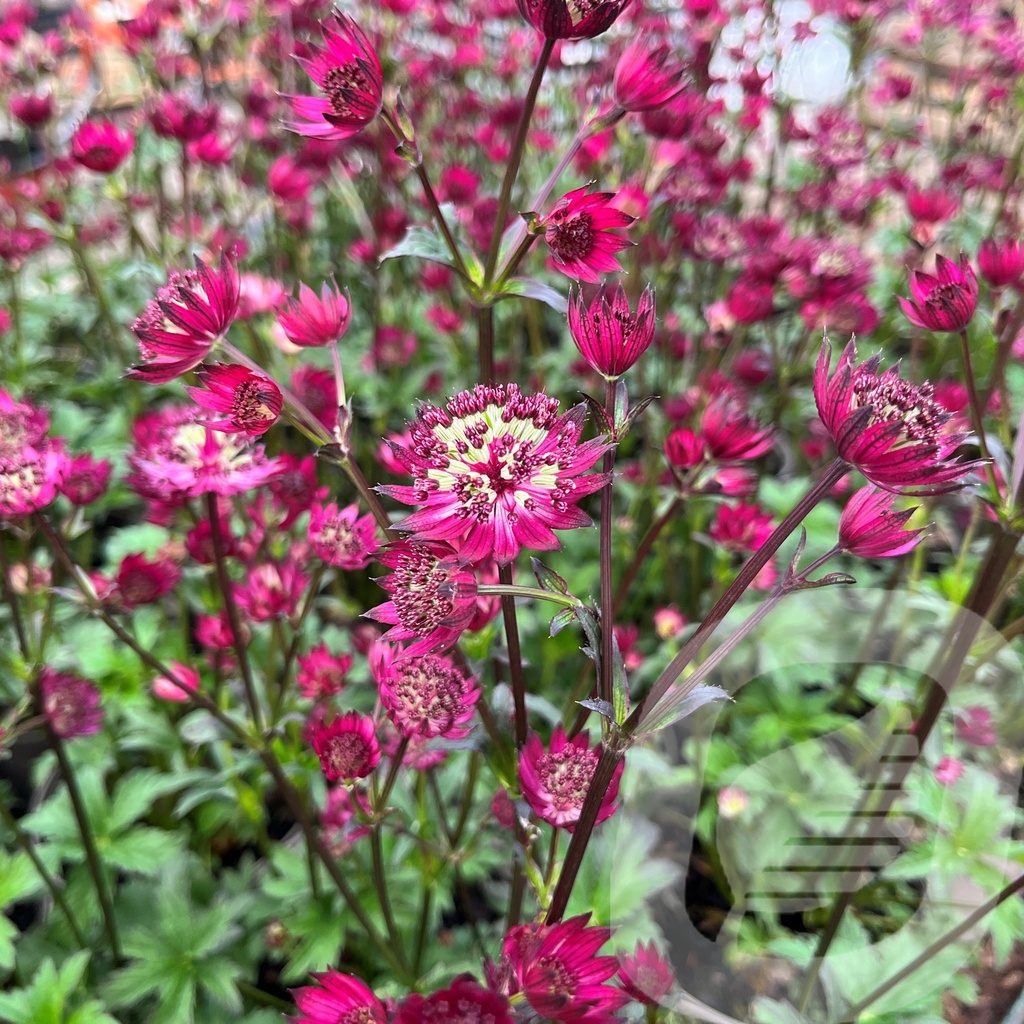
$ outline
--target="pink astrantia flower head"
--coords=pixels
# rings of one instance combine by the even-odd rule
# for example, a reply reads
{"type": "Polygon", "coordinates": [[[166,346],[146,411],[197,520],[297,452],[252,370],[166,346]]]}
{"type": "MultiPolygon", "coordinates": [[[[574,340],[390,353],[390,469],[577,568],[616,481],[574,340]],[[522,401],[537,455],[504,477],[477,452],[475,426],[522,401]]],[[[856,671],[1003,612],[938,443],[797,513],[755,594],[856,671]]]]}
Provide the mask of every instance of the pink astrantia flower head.
{"type": "Polygon", "coordinates": [[[61,439],[45,439],[36,446],[25,446],[11,457],[0,456],[0,519],[31,514],[49,505],[58,494],[66,471],[67,460],[61,439]]]}
{"type": "Polygon", "coordinates": [[[236,314],[239,300],[239,278],[235,267],[222,252],[218,268],[214,270],[196,257],[196,270],[172,272],[168,281],[133,324],[132,329],[139,341],[142,364],[129,370],[127,377],[151,383],[166,383],[195,368],[208,356],[217,342],[227,331],[236,314]]]}
{"type": "Polygon", "coordinates": [[[342,974],[332,969],[325,972],[312,972],[311,976],[317,984],[291,991],[301,1015],[289,1018],[292,1024],[386,1024],[387,1017],[384,1005],[365,984],[356,978],[342,974]]]}
{"type": "Polygon", "coordinates": [[[901,379],[896,365],[879,374],[880,354],[855,367],[856,347],[852,338],[840,357],[834,372],[830,375],[832,348],[825,336],[814,374],[814,394],[819,415],[835,446],[839,458],[859,470],[870,482],[887,491],[912,495],[932,495],[959,489],[968,473],[982,465],[981,461],[953,461],[950,457],[960,446],[967,435],[942,431],[951,416],[934,399],[934,388],[927,382],[919,386],[901,379]]]}
{"type": "Polygon", "coordinates": [[[296,611],[309,580],[301,571],[295,559],[291,558],[281,562],[265,562],[249,568],[244,580],[235,584],[235,600],[251,621],[259,623],[292,616],[296,611]]]}
{"type": "Polygon", "coordinates": [[[1016,239],[1000,242],[993,238],[988,238],[980,244],[978,252],[978,262],[982,277],[994,288],[1019,285],[1024,274],[1024,246],[1016,239]]]}
{"type": "Polygon", "coordinates": [[[257,436],[265,432],[279,418],[283,405],[282,394],[277,384],[265,375],[238,364],[213,364],[198,371],[197,376],[206,388],[186,387],[186,392],[205,410],[222,414],[222,418],[203,422],[214,430],[257,436]]]}
{"type": "Polygon", "coordinates": [[[645,289],[638,302],[635,315],[631,310],[628,298],[622,286],[618,285],[615,289],[602,289],[589,304],[585,303],[581,289],[576,289],[569,299],[568,320],[572,340],[581,354],[594,369],[608,380],[617,379],[636,363],[652,342],[656,323],[654,311],[654,295],[650,288],[645,289]]]}
{"type": "Polygon", "coordinates": [[[839,548],[858,557],[875,558],[897,556],[913,549],[921,539],[924,529],[906,530],[906,525],[917,509],[893,512],[894,495],[869,485],[858,490],[849,500],[841,515],[839,527],[839,548]]]}
{"type": "Polygon", "coordinates": [[[933,771],[933,776],[940,785],[947,786],[952,785],[958,781],[964,773],[965,767],[963,762],[953,757],[945,756],[938,764],[933,771]]]}
{"type": "Polygon", "coordinates": [[[611,928],[587,927],[590,915],[583,915],[549,926],[535,924],[514,926],[508,933],[503,944],[503,967],[511,976],[511,988],[524,994],[528,1003],[541,1017],[567,1024],[615,1024],[615,1012],[631,1001],[628,993],[608,983],[618,971],[618,959],[613,956],[596,956],[597,952],[611,937],[611,928]]]}
{"type": "Polygon", "coordinates": [[[304,698],[314,700],[318,700],[341,692],[352,663],[352,657],[348,654],[332,655],[325,642],[310,650],[308,655],[298,657],[298,670],[296,676],[296,681],[304,698]]]}
{"type": "Polygon", "coordinates": [[[610,446],[603,438],[580,442],[587,409],[582,404],[559,416],[557,401],[541,393],[525,397],[515,384],[493,386],[479,385],[454,397],[442,408],[424,404],[411,428],[409,446],[392,445],[395,456],[415,477],[413,486],[381,486],[380,491],[404,503],[425,505],[398,526],[418,539],[448,541],[466,563],[491,556],[502,565],[512,561],[524,547],[542,551],[559,546],[553,530],[591,525],[590,517],[575,506],[581,498],[600,489],[608,479],[606,473],[584,475],[610,446]]]}
{"type": "Polygon", "coordinates": [[[364,616],[393,626],[383,636],[390,642],[416,641],[406,648],[406,655],[421,655],[446,650],[455,644],[462,632],[470,626],[478,612],[476,576],[451,546],[444,542],[401,541],[390,545],[378,556],[378,561],[394,571],[376,581],[391,596],[390,600],[369,610],[364,616]]]}
{"type": "Polygon", "coordinates": [[[63,740],[98,733],[104,716],[100,705],[100,691],[92,682],[71,674],[58,671],[46,665],[41,671],[38,678],[43,704],[42,711],[56,735],[63,740]]]}
{"type": "Polygon", "coordinates": [[[391,1024],[512,1024],[513,1020],[507,998],[479,985],[472,977],[465,975],[454,980],[449,988],[426,996],[415,993],[406,997],[398,1006],[391,1024]]]}
{"type": "Polygon", "coordinates": [[[581,39],[594,37],[606,31],[629,4],[631,0],[516,0],[523,17],[539,32],[549,39],[581,39]]]}
{"type": "Polygon", "coordinates": [[[735,505],[720,505],[713,523],[708,530],[708,536],[728,551],[739,552],[754,551],[760,548],[771,534],[773,527],[772,515],[763,512],[759,505],[740,502],[735,505]]]}
{"type": "Polygon", "coordinates": [[[73,505],[84,506],[95,501],[107,491],[112,471],[112,465],[107,459],[95,460],[90,454],[86,453],[67,460],[64,476],[60,486],[60,491],[73,505]]]}
{"type": "Polygon", "coordinates": [[[642,32],[636,36],[621,56],[616,66],[613,83],[615,101],[620,108],[629,112],[643,112],[660,108],[683,90],[686,65],[678,53],[667,43],[653,41],[649,33],[642,32]]]}
{"type": "Polygon", "coordinates": [[[659,1005],[664,998],[677,984],[674,971],[652,942],[648,945],[638,944],[633,955],[622,957],[619,972],[619,977],[625,991],[635,1000],[649,1006],[659,1005]]]}
{"type": "Polygon", "coordinates": [[[978,284],[973,268],[965,255],[961,254],[958,264],[940,255],[936,256],[936,276],[914,270],[910,276],[911,299],[899,298],[900,305],[908,319],[913,325],[932,331],[958,332],[964,330],[973,318],[978,300],[978,284]]]}
{"type": "Polygon", "coordinates": [[[296,95],[285,97],[290,103],[297,119],[285,122],[285,127],[302,135],[329,140],[343,140],[358,134],[377,116],[382,107],[383,75],[379,59],[367,36],[349,16],[336,13],[323,27],[325,46],[308,58],[297,58],[300,64],[324,95],[320,97],[300,96],[296,95]]]}
{"type": "Polygon", "coordinates": [[[346,570],[356,570],[364,568],[368,565],[379,545],[375,536],[376,524],[371,514],[359,515],[359,507],[355,502],[340,511],[334,502],[327,505],[316,503],[311,507],[308,531],[308,538],[315,553],[328,564],[346,570]]]}
{"type": "Polygon", "coordinates": [[[745,403],[735,395],[722,395],[709,402],[701,418],[701,433],[707,453],[717,462],[730,462],[756,459],[771,450],[773,432],[771,428],[764,428],[748,413],[745,403]]]}
{"type": "MultiPolygon", "coordinates": [[[[579,734],[569,740],[560,723],[552,734],[549,750],[545,750],[539,737],[533,732],[520,753],[519,776],[524,798],[536,814],[544,821],[572,832],[579,818],[588,789],[599,759],[599,748],[590,749],[587,735],[579,734]]],[[[597,824],[613,815],[624,761],[620,761],[598,813],[597,824]]]]}
{"type": "Polygon", "coordinates": [[[588,194],[589,184],[564,195],[551,212],[537,223],[537,229],[541,231],[559,269],[568,276],[581,281],[597,283],[601,273],[623,270],[613,254],[631,246],[632,242],[614,233],[614,229],[627,226],[636,219],[610,205],[616,194],[607,191],[588,194]]]}
{"type": "Polygon", "coordinates": [[[72,141],[71,156],[81,166],[98,173],[110,173],[118,167],[132,151],[134,144],[134,138],[130,132],[120,130],[112,122],[87,120],[78,129],[72,141]]]}
{"type": "Polygon", "coordinates": [[[312,728],[312,746],[319,759],[326,778],[330,781],[351,781],[368,776],[380,761],[380,748],[375,732],[373,719],[352,711],[330,722],[316,722],[312,728]]]}
{"type": "Polygon", "coordinates": [[[972,706],[967,708],[955,718],[954,729],[957,739],[974,746],[985,747],[994,745],[998,739],[993,723],[992,711],[980,706],[972,706]]]}
{"type": "Polygon", "coordinates": [[[189,693],[198,689],[200,681],[199,672],[177,661],[172,661],[168,667],[172,670],[170,675],[156,677],[151,684],[153,693],[158,699],[174,702],[184,702],[189,700],[189,693]]]}
{"type": "Polygon", "coordinates": [[[469,675],[444,655],[405,656],[400,650],[379,641],[370,652],[370,666],[379,689],[381,703],[395,725],[404,735],[456,739],[466,736],[481,692],[477,679],[469,675]]]}
{"type": "Polygon", "coordinates": [[[126,556],[119,567],[115,580],[117,603],[126,610],[153,603],[174,589],[181,577],[181,570],[167,558],[158,558],[151,561],[142,553],[134,553],[126,556]]]}
{"type": "Polygon", "coordinates": [[[320,347],[339,340],[348,330],[352,314],[350,302],[338,289],[336,285],[330,287],[325,281],[318,296],[308,285],[300,284],[298,297],[290,299],[278,312],[278,322],[291,343],[300,347],[320,347]]]}

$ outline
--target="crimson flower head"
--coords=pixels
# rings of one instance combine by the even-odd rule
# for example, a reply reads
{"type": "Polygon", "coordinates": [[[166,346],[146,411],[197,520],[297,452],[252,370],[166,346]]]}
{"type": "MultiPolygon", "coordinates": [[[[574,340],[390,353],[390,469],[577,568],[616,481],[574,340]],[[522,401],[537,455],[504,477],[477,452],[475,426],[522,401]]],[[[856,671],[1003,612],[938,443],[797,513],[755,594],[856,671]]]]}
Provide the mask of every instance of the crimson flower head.
{"type": "Polygon", "coordinates": [[[580,442],[587,409],[581,404],[560,416],[557,400],[540,393],[525,397],[515,384],[493,386],[479,385],[452,398],[443,408],[424,404],[411,428],[408,448],[393,443],[394,457],[414,475],[413,486],[385,486],[378,489],[401,502],[425,506],[398,525],[419,540],[443,540],[451,544],[466,563],[492,557],[502,565],[514,560],[524,546],[541,551],[559,546],[553,531],[591,525],[590,517],[575,506],[580,499],[600,489],[609,478],[603,473],[584,475],[611,446],[602,438],[580,442]]]}
{"type": "Polygon", "coordinates": [[[423,655],[448,649],[456,643],[464,630],[470,627],[478,613],[476,576],[448,543],[400,541],[388,546],[378,557],[380,563],[394,570],[390,575],[376,580],[390,595],[390,600],[369,610],[364,616],[392,626],[383,636],[388,642],[416,641],[405,650],[407,655],[423,655]]]}
{"type": "Polygon", "coordinates": [[[415,993],[409,995],[400,1003],[395,1013],[392,1024],[512,1024],[513,1019],[507,999],[501,995],[481,986],[468,974],[455,979],[449,988],[426,996],[415,993]]]}
{"type": "Polygon", "coordinates": [[[318,97],[293,95],[287,97],[298,120],[284,122],[287,128],[305,136],[331,140],[343,140],[358,134],[378,115],[382,107],[383,75],[379,59],[365,34],[349,16],[336,13],[331,20],[323,25],[325,47],[309,58],[296,58],[324,96],[318,97]]]}
{"type": "Polygon", "coordinates": [[[581,39],[594,37],[606,31],[614,22],[629,4],[631,0],[516,0],[521,14],[535,29],[550,39],[581,39]]]}
{"type": "Polygon", "coordinates": [[[378,547],[376,536],[376,524],[372,514],[359,515],[359,506],[354,503],[340,510],[335,503],[324,505],[318,502],[311,507],[308,538],[315,553],[328,564],[347,570],[358,570],[367,566],[378,547]]]}
{"type": "Polygon", "coordinates": [[[816,365],[813,388],[819,416],[835,444],[838,457],[857,469],[872,483],[886,491],[911,495],[932,495],[959,489],[965,476],[983,462],[953,461],[950,457],[966,439],[966,434],[942,432],[951,415],[937,403],[931,383],[919,385],[901,379],[895,366],[879,374],[880,354],[855,367],[856,351],[854,339],[847,344],[830,378],[832,349],[826,336],[816,365]]]}
{"type": "Polygon", "coordinates": [[[341,692],[352,664],[352,657],[348,654],[332,655],[325,642],[310,650],[308,655],[298,657],[298,670],[296,674],[296,681],[303,697],[307,699],[318,700],[341,692]]]}
{"type": "Polygon", "coordinates": [[[312,727],[312,745],[328,781],[351,781],[368,776],[380,761],[380,750],[372,718],[351,711],[331,722],[317,722],[312,727]]]}
{"type": "Polygon", "coordinates": [[[158,558],[151,561],[142,553],[134,553],[126,556],[121,563],[116,576],[116,598],[119,605],[128,611],[142,605],[154,603],[174,589],[181,577],[181,571],[173,562],[166,558],[158,558]]]}
{"type": "Polygon", "coordinates": [[[126,376],[150,383],[166,383],[195,368],[209,355],[217,341],[226,333],[236,314],[239,300],[239,279],[236,269],[222,252],[218,268],[214,270],[196,257],[196,270],[172,272],[168,281],[133,324],[132,329],[139,341],[142,364],[131,369],[126,376]]]}
{"type": "Polygon", "coordinates": [[[734,395],[722,395],[709,402],[701,418],[701,434],[708,453],[715,461],[730,462],[755,459],[771,450],[773,433],[771,428],[762,427],[748,412],[743,401],[734,395]]]}
{"type": "Polygon", "coordinates": [[[206,426],[232,434],[248,434],[253,437],[263,434],[275,424],[284,404],[280,389],[269,377],[236,363],[215,363],[202,368],[196,375],[208,389],[188,387],[184,388],[201,408],[220,413],[224,419],[206,421],[206,426]]]}
{"type": "Polygon", "coordinates": [[[478,681],[443,655],[405,656],[402,651],[379,641],[370,651],[370,667],[379,688],[381,702],[393,723],[404,735],[458,739],[466,736],[481,692],[478,681]]]}
{"type": "Polygon", "coordinates": [[[615,101],[620,108],[629,112],[643,112],[660,108],[682,91],[686,65],[677,53],[665,42],[654,44],[648,33],[640,33],[630,44],[620,58],[616,66],[613,83],[615,101]]]}
{"type": "Polygon", "coordinates": [[[939,254],[936,258],[936,276],[913,270],[910,277],[911,300],[900,297],[899,302],[907,318],[913,325],[932,331],[958,332],[965,329],[974,315],[978,298],[978,286],[974,271],[965,255],[961,254],[958,265],[939,254]]]}
{"type": "Polygon", "coordinates": [[[584,301],[581,288],[569,298],[568,321],[573,342],[590,365],[608,380],[615,380],[631,368],[651,344],[655,329],[654,296],[649,286],[640,297],[635,314],[631,311],[629,301],[622,286],[618,285],[614,290],[602,289],[588,306],[584,301]]]}
{"type": "Polygon", "coordinates": [[[603,927],[588,927],[589,915],[583,915],[549,926],[533,924],[515,926],[508,932],[503,945],[503,964],[511,973],[513,986],[524,994],[528,1003],[541,1017],[566,1024],[615,1024],[615,1012],[631,1001],[628,993],[607,983],[618,970],[618,959],[613,956],[596,956],[597,952],[611,937],[611,929],[603,927]]]}
{"type": "Polygon", "coordinates": [[[979,268],[983,277],[994,288],[1018,285],[1024,275],[1024,246],[1017,240],[998,242],[992,238],[982,241],[979,247],[978,258],[979,268]]]}
{"type": "Polygon", "coordinates": [[[841,515],[839,527],[839,549],[859,557],[876,558],[897,556],[913,549],[920,539],[924,529],[906,530],[906,525],[917,509],[893,512],[894,495],[868,485],[857,491],[849,500],[841,515]]]}
{"type": "Polygon", "coordinates": [[[113,467],[108,459],[95,460],[90,454],[86,453],[67,459],[66,471],[60,486],[60,492],[76,506],[85,506],[95,501],[105,493],[108,487],[113,467]]]}
{"type": "Polygon", "coordinates": [[[653,942],[647,945],[638,944],[633,956],[623,956],[619,970],[619,977],[626,992],[634,999],[648,1006],[658,1005],[677,983],[672,967],[657,950],[653,942]]]}
{"type": "Polygon", "coordinates": [[[602,192],[588,194],[589,184],[563,195],[552,212],[538,222],[538,228],[543,230],[546,242],[560,270],[568,276],[581,281],[596,283],[600,280],[600,273],[623,270],[613,254],[631,246],[632,242],[614,233],[613,229],[630,225],[635,218],[611,206],[616,193],[602,192]]]}
{"type": "MultiPolygon", "coordinates": [[[[538,817],[552,825],[572,832],[579,818],[588,789],[599,759],[599,749],[590,749],[587,736],[581,733],[569,740],[560,723],[552,734],[549,750],[545,750],[539,737],[533,732],[520,753],[519,776],[524,798],[538,817]]],[[[616,809],[615,803],[624,761],[620,761],[602,803],[597,819],[597,824],[610,817],[616,809]]]]}
{"type": "Polygon", "coordinates": [[[351,308],[348,300],[334,285],[333,289],[324,282],[319,296],[305,284],[300,285],[298,298],[290,299],[286,305],[278,311],[278,322],[292,344],[301,347],[321,347],[337,341],[347,332],[351,319],[351,308]]]}
{"type": "Polygon", "coordinates": [[[38,680],[42,696],[43,712],[55,734],[63,740],[98,733],[104,716],[100,705],[100,692],[93,682],[46,666],[41,670],[38,680]]]}
{"type": "Polygon", "coordinates": [[[331,969],[325,972],[312,972],[311,976],[317,984],[291,991],[301,1015],[289,1018],[292,1024],[385,1024],[387,1018],[384,1005],[362,981],[331,969]]]}
{"type": "Polygon", "coordinates": [[[110,173],[118,167],[132,151],[134,144],[134,139],[130,132],[119,130],[113,123],[105,121],[85,121],[79,128],[72,141],[71,156],[81,166],[98,173],[110,173]]]}

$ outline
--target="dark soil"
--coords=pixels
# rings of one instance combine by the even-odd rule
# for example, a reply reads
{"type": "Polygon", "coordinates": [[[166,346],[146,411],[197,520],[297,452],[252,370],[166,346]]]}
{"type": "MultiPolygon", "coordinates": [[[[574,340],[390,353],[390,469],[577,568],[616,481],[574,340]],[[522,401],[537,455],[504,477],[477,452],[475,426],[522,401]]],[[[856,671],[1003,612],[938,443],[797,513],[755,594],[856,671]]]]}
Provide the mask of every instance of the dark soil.
{"type": "Polygon", "coordinates": [[[1024,989],[1024,944],[1017,944],[1006,964],[998,968],[993,967],[992,948],[988,946],[980,952],[980,966],[971,972],[979,988],[979,998],[974,1006],[966,1006],[948,994],[945,1001],[945,1018],[952,1024],[1002,1024],[1010,1010],[1024,989]]]}

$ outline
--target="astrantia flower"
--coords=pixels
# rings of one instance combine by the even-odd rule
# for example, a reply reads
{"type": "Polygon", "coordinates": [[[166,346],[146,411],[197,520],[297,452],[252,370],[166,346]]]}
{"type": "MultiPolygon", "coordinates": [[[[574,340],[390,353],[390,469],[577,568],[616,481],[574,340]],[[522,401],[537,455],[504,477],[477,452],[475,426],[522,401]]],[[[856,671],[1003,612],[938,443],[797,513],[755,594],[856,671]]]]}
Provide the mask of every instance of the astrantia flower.
{"type": "Polygon", "coordinates": [[[665,42],[654,43],[648,33],[639,33],[623,53],[616,66],[613,83],[615,101],[620,108],[629,112],[643,112],[660,108],[678,94],[683,88],[685,65],[675,50],[665,42]]]}
{"type": "Polygon", "coordinates": [[[597,952],[611,937],[611,928],[587,927],[589,915],[583,915],[549,926],[532,924],[516,926],[510,930],[503,945],[503,965],[512,973],[514,989],[524,994],[529,1004],[541,1017],[567,1024],[615,1024],[615,1012],[631,1000],[627,993],[607,983],[618,971],[618,959],[613,956],[596,956],[597,952]]]}
{"type": "Polygon", "coordinates": [[[913,270],[910,276],[911,301],[899,296],[900,304],[909,321],[916,326],[933,331],[959,332],[965,329],[974,315],[978,298],[978,285],[974,271],[965,255],[961,254],[959,265],[939,254],[936,258],[936,276],[913,270]]]}
{"type": "Polygon", "coordinates": [[[814,372],[814,394],[819,416],[834,442],[839,458],[859,470],[869,481],[884,490],[911,495],[931,495],[959,489],[966,475],[983,463],[979,461],[957,463],[949,458],[965,440],[966,434],[942,432],[950,416],[936,401],[931,383],[919,386],[899,378],[897,366],[879,374],[880,354],[855,367],[856,349],[853,339],[846,346],[830,379],[832,349],[826,336],[814,372]]]}
{"type": "Polygon", "coordinates": [[[289,559],[283,562],[267,562],[249,568],[243,581],[235,584],[235,601],[252,622],[266,622],[276,618],[285,618],[294,614],[309,581],[308,577],[302,573],[294,559],[289,559]]]}
{"type": "Polygon", "coordinates": [[[130,610],[145,604],[154,603],[173,589],[181,578],[181,572],[177,565],[165,558],[158,558],[151,561],[142,553],[134,553],[126,556],[121,563],[116,576],[116,599],[123,609],[130,610]]]}
{"type": "Polygon", "coordinates": [[[95,501],[106,492],[112,471],[112,464],[106,459],[97,461],[87,453],[67,459],[63,480],[60,485],[60,491],[73,505],[84,506],[95,501]]]}
{"type": "Polygon", "coordinates": [[[320,347],[339,340],[346,332],[351,320],[351,307],[347,297],[336,288],[324,283],[319,296],[305,284],[300,284],[298,297],[290,299],[277,315],[279,324],[292,344],[301,347],[320,347]]]}
{"type": "Polygon", "coordinates": [[[582,404],[559,416],[557,401],[541,393],[524,397],[515,384],[493,386],[479,385],[452,398],[443,408],[424,404],[411,428],[409,448],[393,445],[394,455],[415,477],[413,486],[387,486],[379,489],[399,501],[426,506],[398,525],[417,538],[449,541],[467,563],[490,556],[503,565],[513,560],[524,546],[541,551],[559,546],[553,530],[591,525],[590,517],[574,506],[581,498],[600,489],[609,478],[603,472],[583,476],[610,446],[603,438],[580,443],[586,410],[582,404]]]}
{"type": "Polygon", "coordinates": [[[638,944],[633,956],[623,956],[619,970],[619,976],[625,991],[634,999],[647,1005],[658,1005],[677,983],[673,969],[658,951],[652,941],[649,945],[638,944]]]}
{"type": "Polygon", "coordinates": [[[406,997],[398,1006],[392,1024],[513,1024],[508,1001],[502,996],[480,985],[469,976],[461,976],[453,981],[450,987],[427,996],[414,993],[406,997]]]}
{"type": "Polygon", "coordinates": [[[193,669],[176,661],[172,661],[169,666],[172,675],[156,677],[151,684],[153,693],[157,698],[173,702],[184,702],[189,700],[189,692],[197,690],[200,680],[199,674],[193,669]]]}
{"type": "Polygon", "coordinates": [[[97,733],[101,727],[103,714],[100,704],[100,692],[93,682],[46,666],[41,670],[38,680],[42,696],[43,712],[57,736],[66,739],[97,733]]]}
{"type": "Polygon", "coordinates": [[[523,17],[538,31],[550,39],[577,39],[592,38],[606,31],[629,4],[631,0],[516,0],[523,17]]]}
{"type": "Polygon", "coordinates": [[[370,652],[370,667],[379,688],[381,703],[396,726],[403,734],[429,737],[462,738],[470,731],[467,723],[472,719],[481,691],[476,678],[469,675],[443,655],[410,656],[386,643],[378,642],[370,652]]]}
{"type": "Polygon", "coordinates": [[[893,512],[894,495],[867,485],[857,491],[849,500],[841,515],[839,527],[839,546],[842,550],[859,557],[873,558],[898,556],[914,548],[923,533],[923,529],[906,530],[906,525],[916,511],[916,507],[900,512],[893,512]]]}
{"type": "Polygon", "coordinates": [[[713,523],[708,530],[708,535],[717,543],[729,551],[739,552],[754,551],[761,547],[772,531],[772,516],[764,513],[759,505],[740,503],[733,506],[727,505],[720,505],[713,523]]]}
{"type": "Polygon", "coordinates": [[[134,144],[134,138],[130,132],[123,132],[110,122],[89,120],[84,122],[77,131],[72,141],[71,156],[77,163],[97,173],[110,173],[118,167],[132,151],[134,144]]]}
{"type": "Polygon", "coordinates": [[[211,351],[218,340],[225,334],[236,314],[239,300],[239,281],[236,269],[223,253],[216,272],[196,257],[196,270],[172,272],[168,281],[133,324],[132,329],[139,341],[142,364],[131,369],[126,376],[151,383],[165,383],[178,377],[199,365],[211,351]]]}
{"type": "Polygon", "coordinates": [[[363,982],[353,977],[342,974],[332,969],[325,972],[312,972],[311,976],[318,985],[292,990],[292,994],[300,1011],[300,1016],[289,1018],[294,1024],[385,1024],[387,1018],[384,1005],[363,982]]]}
{"type": "Polygon", "coordinates": [[[382,106],[383,75],[379,60],[367,37],[351,18],[337,13],[323,28],[326,47],[318,51],[310,58],[296,58],[323,93],[324,97],[286,96],[299,120],[284,122],[287,128],[300,134],[323,139],[342,140],[358,134],[378,115],[382,106]]]}
{"type": "Polygon", "coordinates": [[[577,289],[569,299],[568,320],[572,341],[590,365],[608,380],[616,379],[632,367],[653,341],[655,327],[654,296],[650,288],[645,289],[640,297],[635,315],[631,310],[628,298],[622,286],[618,285],[614,290],[602,289],[588,306],[584,301],[581,289],[577,289]]]}
{"type": "Polygon", "coordinates": [[[1017,240],[1008,240],[1001,243],[990,237],[980,244],[978,252],[978,264],[982,275],[993,288],[999,288],[1018,285],[1024,275],[1024,246],[1017,240]]]}
{"type": "Polygon", "coordinates": [[[352,711],[331,722],[319,722],[312,727],[312,746],[319,759],[326,778],[330,781],[344,780],[349,781],[365,777],[373,771],[380,759],[380,749],[373,720],[352,711]]]}
{"type": "Polygon", "coordinates": [[[204,421],[210,427],[216,430],[257,436],[265,432],[279,418],[283,405],[282,394],[277,384],[268,377],[237,364],[214,364],[198,371],[197,376],[206,388],[186,387],[187,391],[201,408],[223,414],[223,419],[204,421]]]}
{"type": "Polygon", "coordinates": [[[37,446],[26,446],[11,458],[0,457],[0,518],[26,515],[46,507],[57,496],[64,477],[67,460],[61,439],[45,439],[37,446]]]}
{"type": "Polygon", "coordinates": [[[768,452],[772,446],[772,430],[761,426],[748,412],[743,402],[735,396],[725,395],[713,399],[707,406],[702,416],[700,427],[705,447],[712,458],[720,462],[754,459],[768,452]]]}
{"type": "MultiPolygon", "coordinates": [[[[545,751],[541,740],[535,733],[530,735],[520,754],[519,776],[524,798],[536,814],[544,821],[572,832],[579,818],[588,789],[599,759],[599,748],[590,750],[588,736],[579,733],[570,741],[560,723],[552,734],[549,751],[545,751]]],[[[624,761],[620,761],[603,800],[597,819],[598,824],[613,815],[624,761]]]]}
{"type": "Polygon", "coordinates": [[[563,196],[551,213],[538,222],[538,229],[543,231],[546,242],[560,270],[568,276],[583,281],[594,283],[600,281],[600,273],[623,270],[613,254],[632,245],[630,241],[614,233],[613,229],[628,226],[635,218],[611,206],[616,193],[606,192],[587,194],[590,185],[586,185],[563,196]]]}
{"type": "Polygon", "coordinates": [[[298,670],[295,678],[303,698],[317,700],[341,692],[348,672],[352,664],[352,657],[348,654],[335,655],[331,653],[325,642],[310,651],[308,655],[298,657],[298,670]]]}
{"type": "Polygon", "coordinates": [[[325,506],[318,503],[311,506],[308,538],[313,549],[320,558],[330,565],[347,570],[365,569],[379,546],[375,536],[376,524],[372,514],[359,515],[359,506],[353,503],[340,511],[334,502],[325,506]]]}

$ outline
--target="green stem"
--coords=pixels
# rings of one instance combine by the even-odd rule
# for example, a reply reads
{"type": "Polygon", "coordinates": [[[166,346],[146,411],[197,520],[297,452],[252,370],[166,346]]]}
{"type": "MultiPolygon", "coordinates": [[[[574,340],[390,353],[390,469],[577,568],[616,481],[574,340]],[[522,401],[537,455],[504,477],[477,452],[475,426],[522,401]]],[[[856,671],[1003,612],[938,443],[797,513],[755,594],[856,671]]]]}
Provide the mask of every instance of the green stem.
{"type": "Polygon", "coordinates": [[[509,595],[513,597],[530,598],[549,602],[567,608],[578,608],[583,606],[580,600],[570,595],[563,595],[539,588],[516,585],[490,584],[481,584],[476,588],[479,595],[509,595]]]}
{"type": "Polygon", "coordinates": [[[375,890],[379,906],[384,919],[389,940],[393,948],[397,951],[402,949],[401,936],[397,928],[393,914],[384,862],[380,822],[375,822],[371,827],[370,839],[371,843],[372,870],[375,890]]]}
{"type": "Polygon", "coordinates": [[[0,800],[0,813],[6,826],[12,833],[17,843],[29,858],[40,878],[56,904],[61,910],[79,947],[83,949],[90,948],[78,926],[69,906],[66,901],[63,894],[39,857],[31,840],[21,828],[19,823],[4,801],[0,800]]]}
{"type": "Polygon", "coordinates": [[[511,195],[524,152],[527,135],[542,80],[555,45],[556,40],[545,38],[525,99],[501,187],[495,221],[485,267],[484,284],[488,287],[493,280],[501,245],[501,241],[510,205],[511,195]]]}
{"type": "Polygon", "coordinates": [[[10,584],[10,567],[6,557],[5,538],[0,535],[0,587],[2,587],[3,596],[11,610],[11,614],[22,658],[27,662],[30,658],[30,649],[17,598],[10,584]]]}

